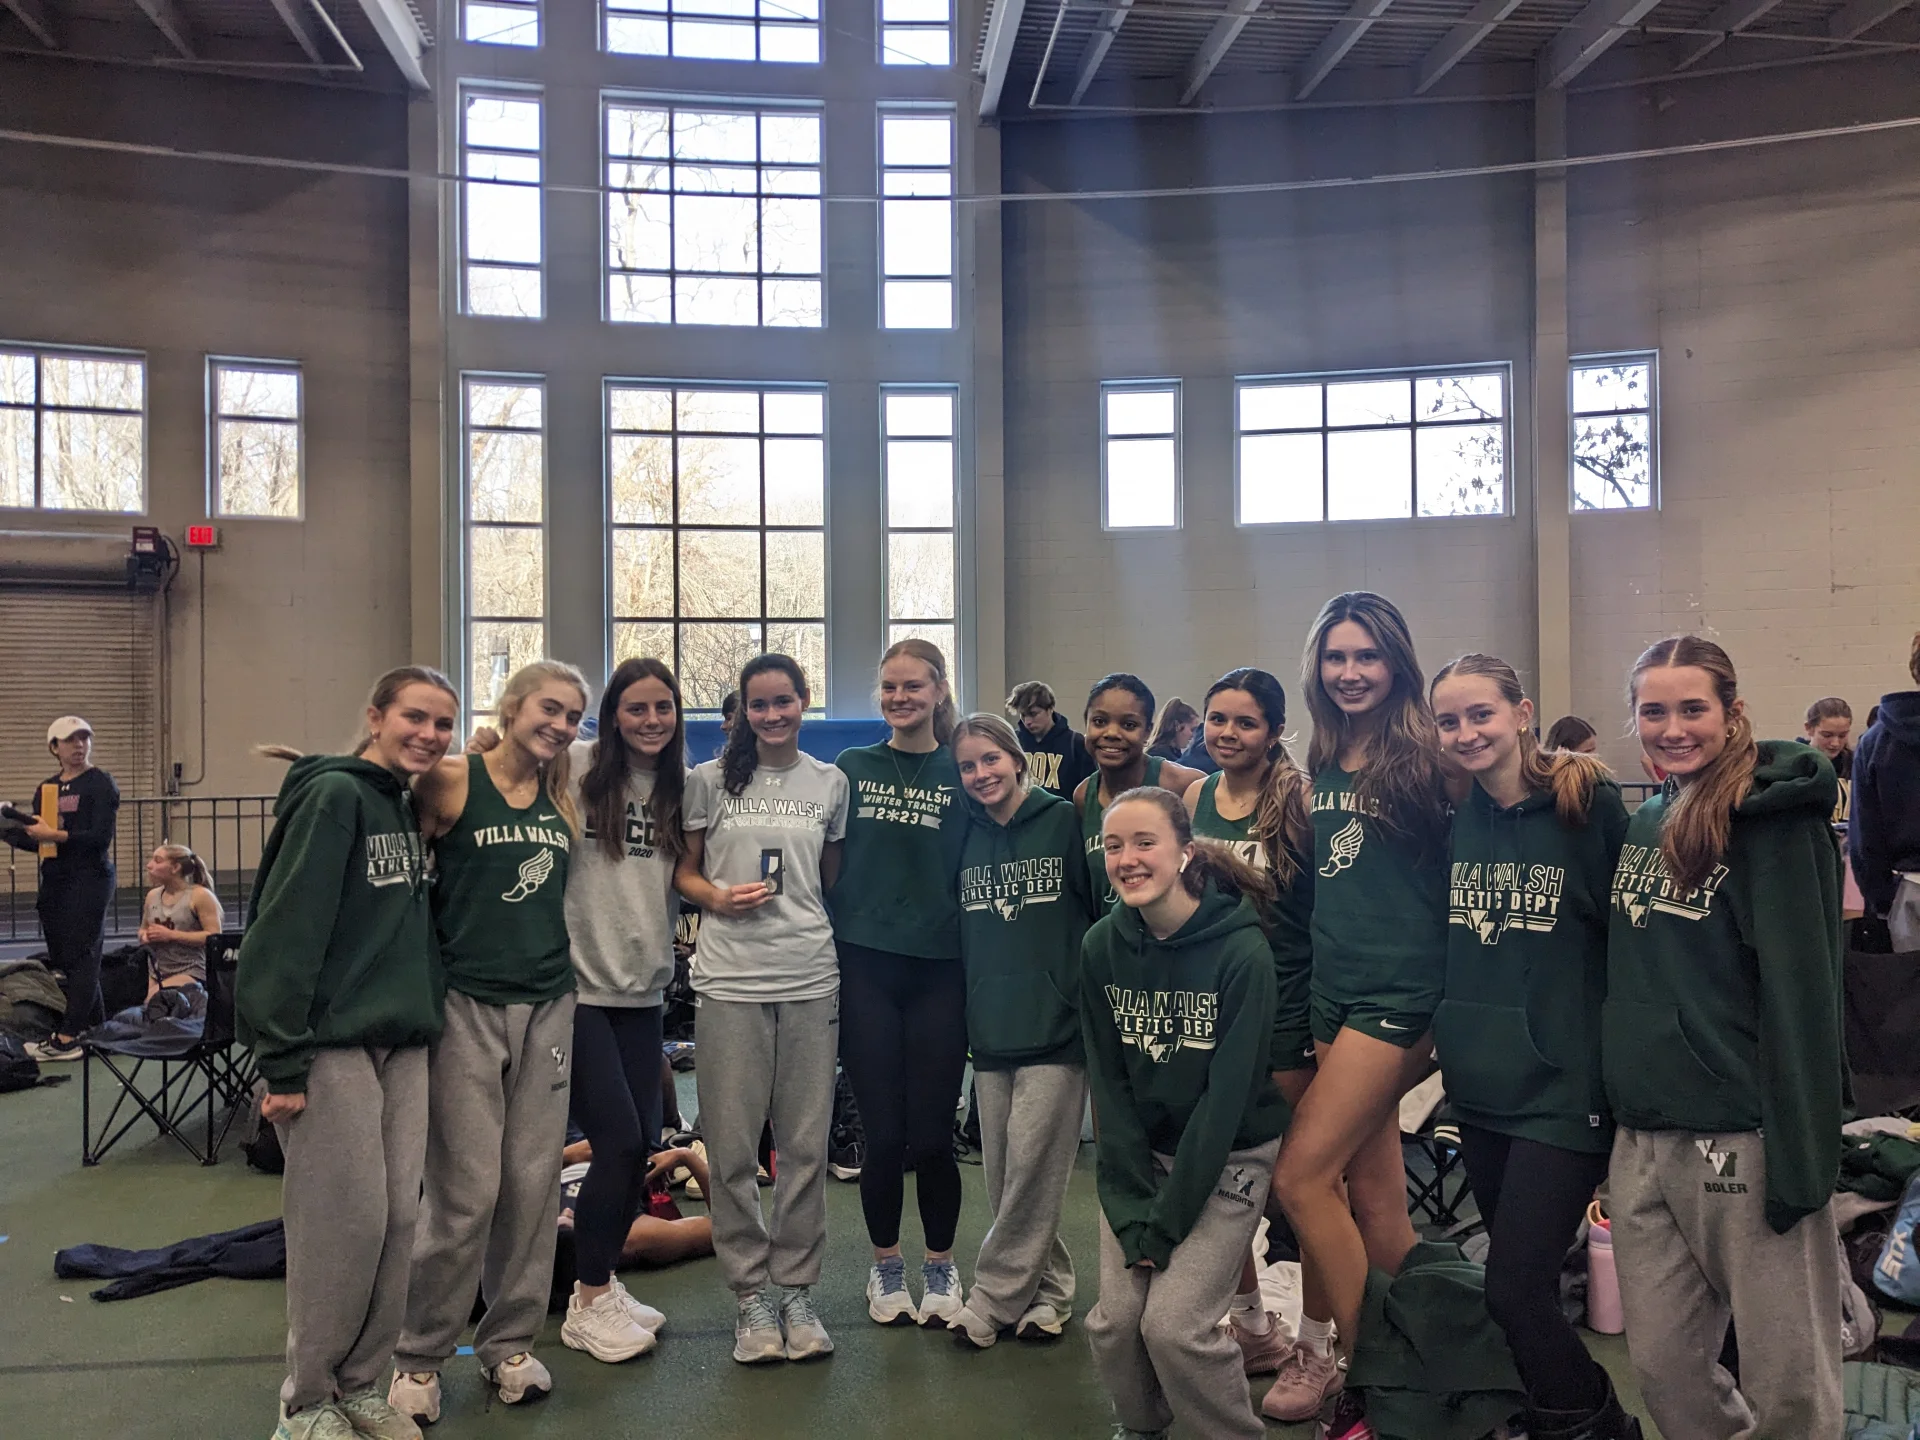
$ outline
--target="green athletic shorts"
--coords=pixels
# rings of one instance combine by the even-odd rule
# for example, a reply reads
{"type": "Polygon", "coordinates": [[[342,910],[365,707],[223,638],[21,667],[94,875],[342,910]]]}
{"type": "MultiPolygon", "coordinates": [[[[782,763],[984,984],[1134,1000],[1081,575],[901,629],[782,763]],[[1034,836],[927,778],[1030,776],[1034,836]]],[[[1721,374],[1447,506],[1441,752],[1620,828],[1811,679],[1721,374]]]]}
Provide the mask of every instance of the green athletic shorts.
{"type": "Polygon", "coordinates": [[[1331,1045],[1342,1028],[1348,1028],[1405,1049],[1412,1047],[1431,1032],[1432,1014],[1397,1009],[1387,1005],[1366,1001],[1340,1002],[1315,991],[1311,1001],[1311,1033],[1314,1041],[1331,1045]]]}
{"type": "Polygon", "coordinates": [[[1274,1072],[1296,1071],[1313,1067],[1315,1062],[1310,971],[1302,970],[1294,974],[1282,977],[1275,1009],[1271,1040],[1269,1069],[1274,1072]]]}

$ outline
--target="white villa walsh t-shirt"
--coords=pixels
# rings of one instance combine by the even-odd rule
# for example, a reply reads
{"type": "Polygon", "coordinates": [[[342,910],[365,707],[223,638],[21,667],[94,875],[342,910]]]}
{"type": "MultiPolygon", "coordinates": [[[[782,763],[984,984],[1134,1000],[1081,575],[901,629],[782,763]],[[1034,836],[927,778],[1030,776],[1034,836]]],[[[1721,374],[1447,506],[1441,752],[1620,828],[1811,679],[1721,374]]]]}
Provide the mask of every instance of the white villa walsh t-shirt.
{"type": "Polygon", "coordinates": [[[776,769],[760,765],[739,797],[726,793],[720,760],[699,764],[690,777],[684,802],[684,829],[706,832],[702,874],[715,885],[733,886],[761,882],[766,853],[778,851],[781,893],[741,917],[703,914],[691,974],[695,992],[715,999],[753,1003],[789,1002],[823,998],[837,993],[839,978],[832,928],[824,902],[819,862],[824,844],[844,838],[849,804],[849,782],[842,771],[802,753],[794,764],[776,769]]]}

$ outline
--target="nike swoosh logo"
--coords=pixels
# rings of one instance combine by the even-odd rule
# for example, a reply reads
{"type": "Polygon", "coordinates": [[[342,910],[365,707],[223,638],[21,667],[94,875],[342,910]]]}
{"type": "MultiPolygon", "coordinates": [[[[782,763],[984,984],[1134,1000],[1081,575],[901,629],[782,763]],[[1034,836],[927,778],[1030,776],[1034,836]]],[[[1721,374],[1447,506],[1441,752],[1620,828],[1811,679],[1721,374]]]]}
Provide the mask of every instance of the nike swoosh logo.
{"type": "Polygon", "coordinates": [[[539,821],[552,821],[558,818],[557,814],[542,814],[535,817],[539,821]]]}
{"type": "Polygon", "coordinates": [[[1397,1031],[1405,1031],[1411,1028],[1407,1026],[1395,1024],[1384,1019],[1378,1022],[1382,1029],[1397,1031]]]}

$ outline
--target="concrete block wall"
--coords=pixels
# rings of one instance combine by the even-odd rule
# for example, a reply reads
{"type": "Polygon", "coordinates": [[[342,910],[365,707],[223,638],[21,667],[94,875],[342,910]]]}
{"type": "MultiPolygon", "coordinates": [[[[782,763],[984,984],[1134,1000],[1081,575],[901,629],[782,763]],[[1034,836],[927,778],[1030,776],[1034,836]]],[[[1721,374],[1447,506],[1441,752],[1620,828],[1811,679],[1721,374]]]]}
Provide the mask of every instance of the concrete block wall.
{"type": "MultiPolygon", "coordinates": [[[[210,354],[293,360],[305,367],[306,514],[304,521],[222,520],[223,548],[206,559],[203,603],[196,560],[188,558],[173,591],[173,732],[161,766],[179,759],[192,779],[201,753],[199,605],[206,604],[206,774],[197,794],[272,792],[285,767],[249,754],[256,741],[335,749],[352,738],[371,678],[408,656],[406,190],[395,182],[6,144],[0,159],[0,339],[145,350],[148,362],[148,514],[136,517],[7,511],[9,527],[125,533],[133,523],[157,524],[179,543],[187,524],[207,518],[206,360],[210,354]]],[[[243,149],[385,167],[406,165],[403,99],[116,67],[51,67],[0,57],[0,127],[194,148],[243,149]]],[[[152,776],[125,793],[155,794],[152,776]]]]}
{"type": "MultiPolygon", "coordinates": [[[[1526,390],[1531,331],[1530,182],[1505,176],[1457,183],[1142,202],[1018,202],[1005,207],[1008,680],[1046,678],[1076,716],[1087,685],[1110,669],[1136,670],[1161,694],[1197,700],[1214,677],[1241,663],[1273,669],[1295,697],[1290,713],[1305,727],[1296,687],[1303,642],[1319,605],[1342,589],[1372,588],[1392,596],[1411,616],[1422,661],[1430,670],[1469,646],[1497,650],[1525,669],[1534,659],[1526,390]],[[1234,523],[1235,376],[1477,362],[1509,364],[1516,506],[1508,517],[1243,528],[1234,523]],[[1183,380],[1184,520],[1179,532],[1102,532],[1098,392],[1101,380],[1163,377],[1183,380]]],[[[1027,192],[1234,183],[1524,158],[1532,141],[1524,106],[1475,111],[1385,112],[1008,124],[1001,147],[1007,190],[1027,192]]]]}

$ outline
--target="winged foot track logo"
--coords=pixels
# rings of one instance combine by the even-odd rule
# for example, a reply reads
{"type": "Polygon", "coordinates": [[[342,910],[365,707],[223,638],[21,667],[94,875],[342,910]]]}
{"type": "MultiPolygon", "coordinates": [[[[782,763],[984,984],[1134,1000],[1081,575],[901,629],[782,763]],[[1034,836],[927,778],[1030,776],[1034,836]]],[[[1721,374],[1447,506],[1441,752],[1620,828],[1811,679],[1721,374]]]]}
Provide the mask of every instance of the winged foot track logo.
{"type": "Polygon", "coordinates": [[[1365,838],[1363,822],[1359,817],[1354,817],[1331,838],[1329,859],[1317,872],[1323,878],[1333,878],[1352,866],[1360,854],[1365,838]]]}
{"type": "Polygon", "coordinates": [[[555,867],[554,851],[543,848],[519,865],[516,883],[501,896],[502,900],[509,904],[520,903],[537,892],[554,871],[555,867]]]}

